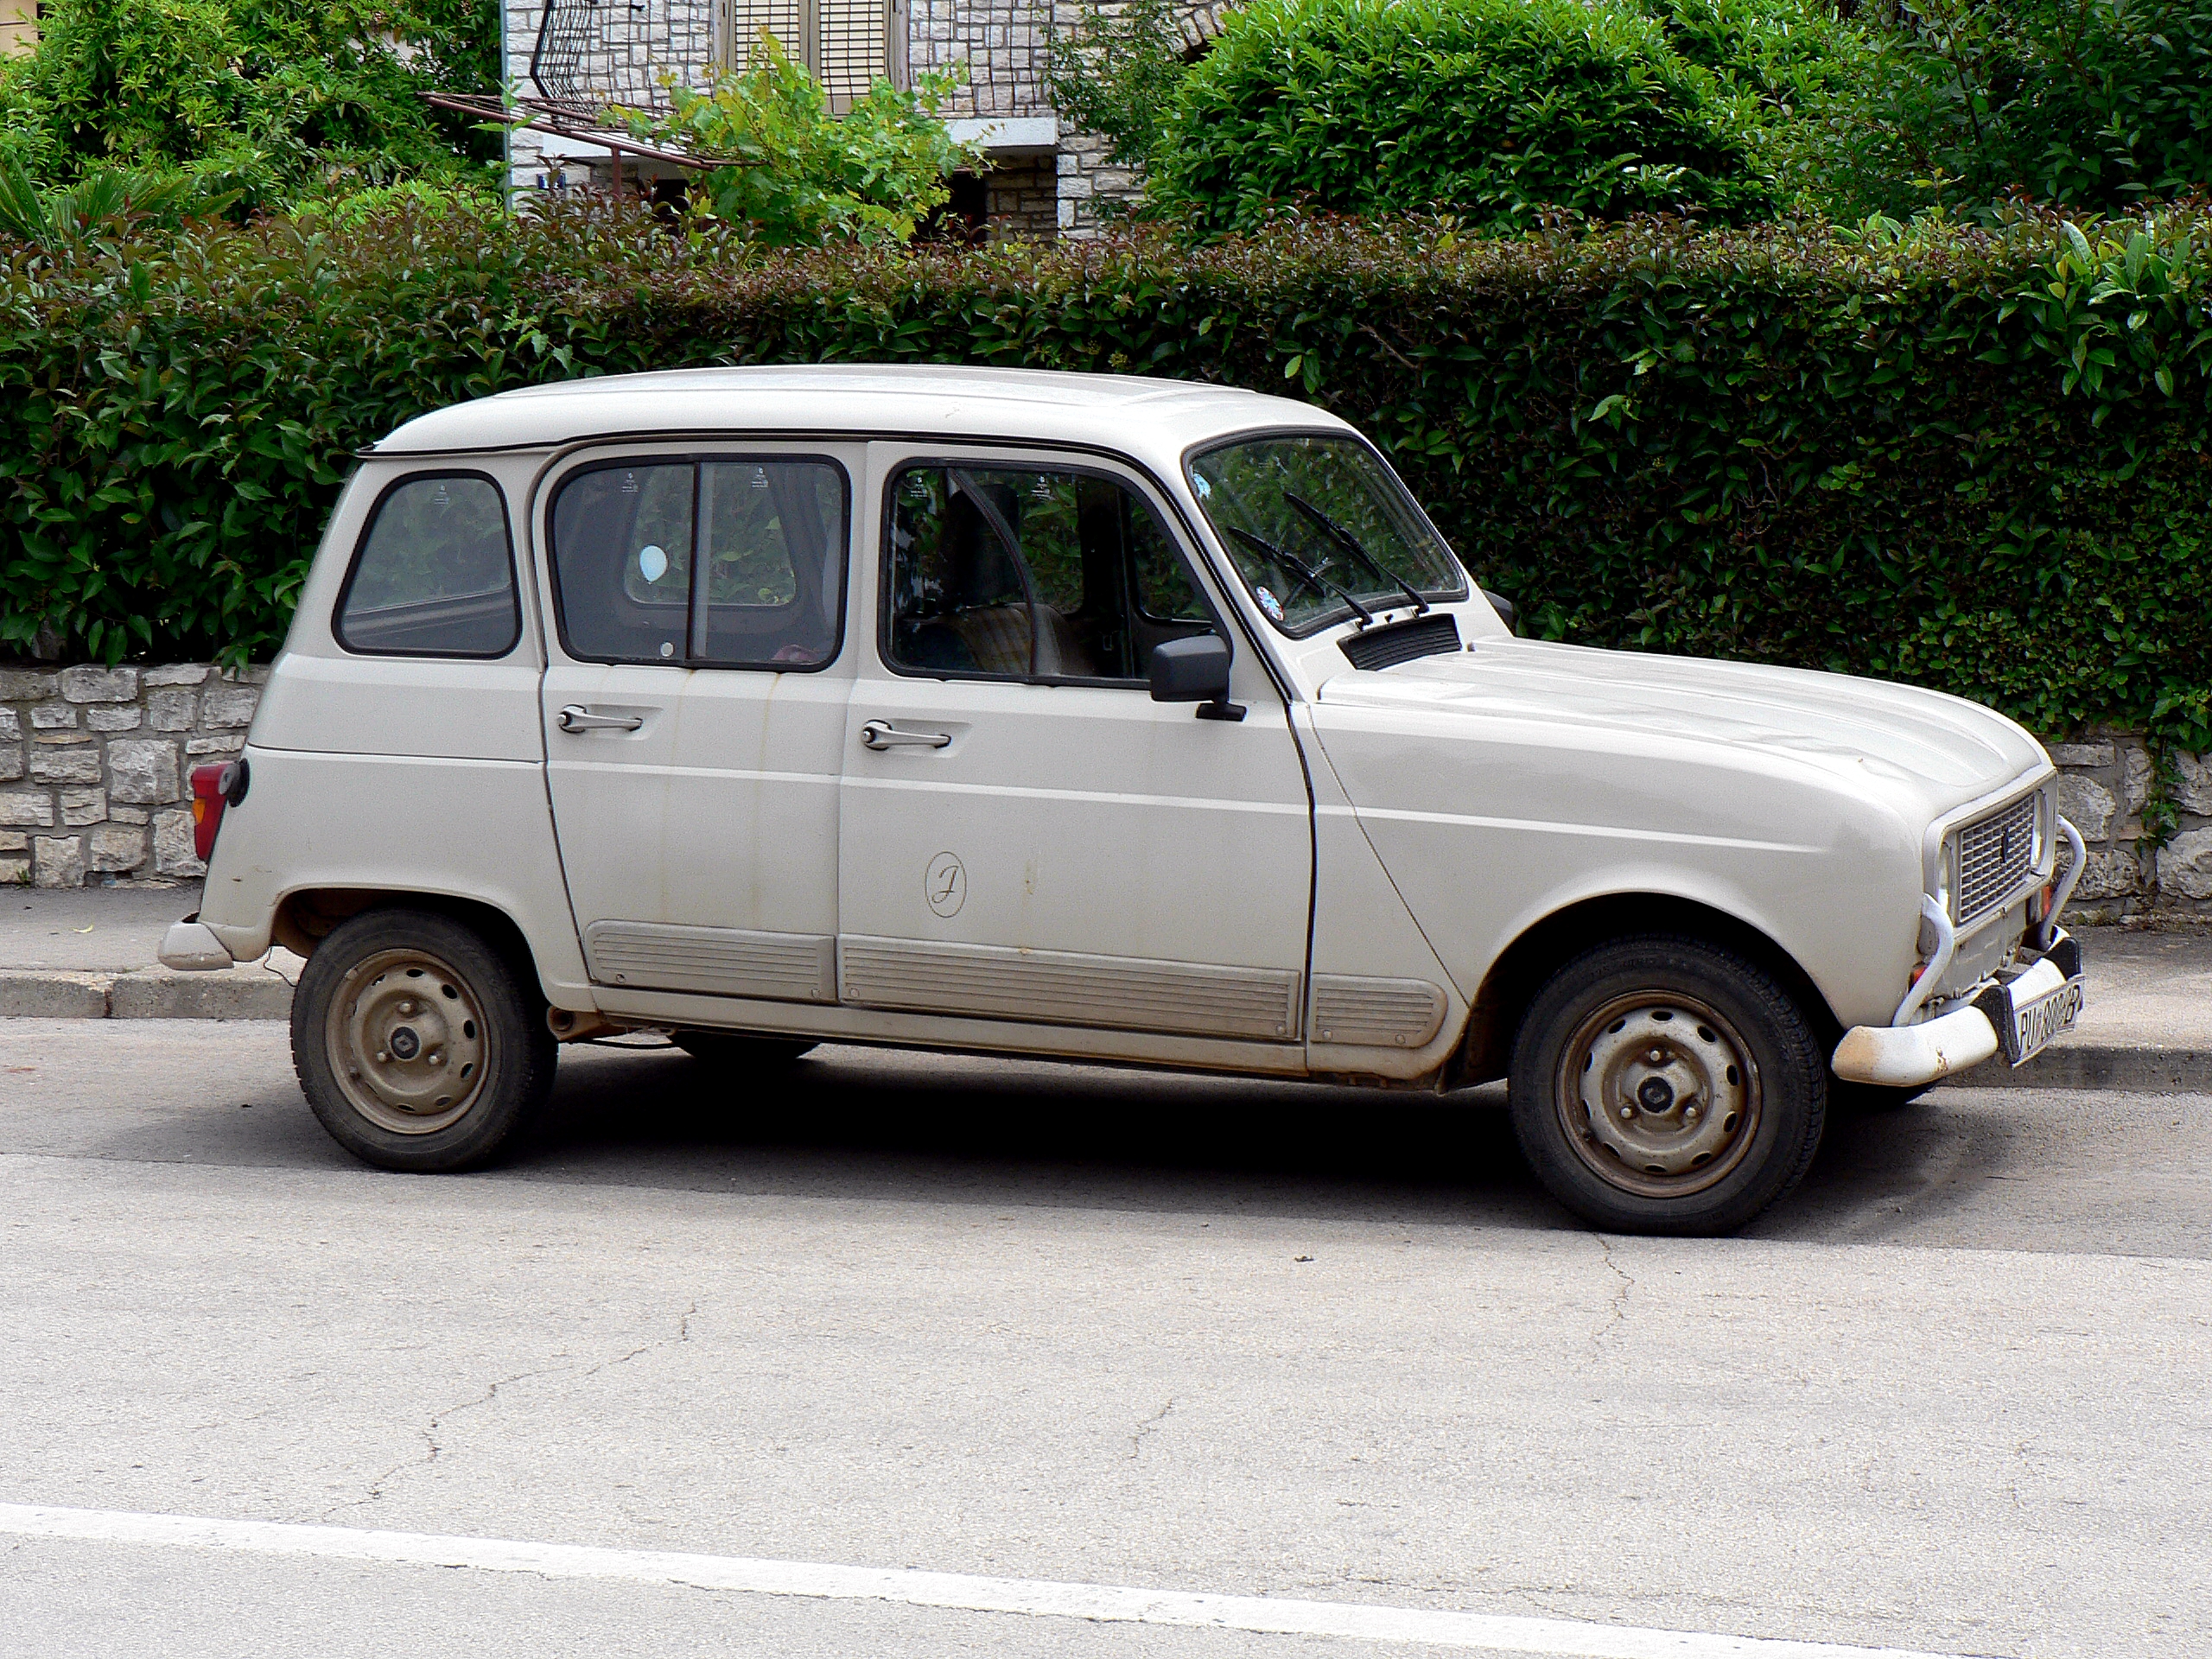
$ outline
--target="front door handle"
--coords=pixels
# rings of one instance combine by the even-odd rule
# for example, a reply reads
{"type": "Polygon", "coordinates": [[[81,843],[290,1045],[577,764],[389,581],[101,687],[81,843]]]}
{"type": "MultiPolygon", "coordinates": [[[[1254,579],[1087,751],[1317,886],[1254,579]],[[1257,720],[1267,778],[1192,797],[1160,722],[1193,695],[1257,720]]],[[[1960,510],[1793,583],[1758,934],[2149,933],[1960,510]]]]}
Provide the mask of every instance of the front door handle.
{"type": "Polygon", "coordinates": [[[953,741],[950,733],[905,731],[886,721],[876,719],[866,722],[861,728],[861,736],[864,747],[879,752],[901,747],[918,747],[938,749],[948,747],[953,741]]]}
{"type": "Polygon", "coordinates": [[[637,731],[645,724],[642,715],[610,715],[594,713],[581,705],[569,705],[560,709],[556,722],[563,731],[573,734],[593,730],[637,731]]]}

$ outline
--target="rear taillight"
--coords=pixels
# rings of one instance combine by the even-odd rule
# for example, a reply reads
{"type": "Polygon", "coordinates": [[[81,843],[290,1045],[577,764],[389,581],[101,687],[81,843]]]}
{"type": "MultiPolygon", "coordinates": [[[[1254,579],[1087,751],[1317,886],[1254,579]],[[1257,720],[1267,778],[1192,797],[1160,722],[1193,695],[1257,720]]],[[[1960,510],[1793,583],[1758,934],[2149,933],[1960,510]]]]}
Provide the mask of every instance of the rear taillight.
{"type": "Polygon", "coordinates": [[[196,857],[204,863],[210,858],[226,807],[239,804],[245,797],[250,774],[249,764],[243,759],[236,761],[201,766],[190,772],[191,804],[196,857]]]}

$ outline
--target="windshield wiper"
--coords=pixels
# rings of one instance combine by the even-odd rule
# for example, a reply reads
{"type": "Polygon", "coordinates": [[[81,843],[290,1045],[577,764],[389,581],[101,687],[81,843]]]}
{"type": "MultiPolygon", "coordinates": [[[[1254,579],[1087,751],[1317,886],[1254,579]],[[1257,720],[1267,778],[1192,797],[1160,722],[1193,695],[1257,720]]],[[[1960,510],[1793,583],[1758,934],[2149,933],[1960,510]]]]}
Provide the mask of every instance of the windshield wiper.
{"type": "Polygon", "coordinates": [[[1314,524],[1325,535],[1378,576],[1402,590],[1416,607],[1416,614],[1424,614],[1430,606],[1416,588],[1379,563],[1351,532],[1305,499],[1287,488],[1281,491],[1282,499],[1314,524]]]}
{"type": "Polygon", "coordinates": [[[1336,594],[1357,614],[1363,628],[1372,622],[1372,615],[1349,590],[1263,538],[1240,527],[1230,526],[1228,533],[1242,540],[1319,593],[1336,594]]]}

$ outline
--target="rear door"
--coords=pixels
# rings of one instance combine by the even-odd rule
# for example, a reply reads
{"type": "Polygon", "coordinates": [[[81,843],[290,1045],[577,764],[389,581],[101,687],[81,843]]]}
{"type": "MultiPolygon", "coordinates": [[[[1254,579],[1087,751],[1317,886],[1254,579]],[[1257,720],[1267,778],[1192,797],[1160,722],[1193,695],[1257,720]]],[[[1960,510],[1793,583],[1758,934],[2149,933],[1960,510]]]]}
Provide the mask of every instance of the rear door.
{"type": "Polygon", "coordinates": [[[570,467],[550,490],[544,537],[555,613],[543,694],[549,784],[569,893],[593,981],[619,992],[677,991],[808,1002],[835,1001],[838,772],[851,671],[842,660],[855,454],[773,445],[691,452],[646,451],[588,459],[570,467]]]}
{"type": "Polygon", "coordinates": [[[1243,719],[1200,718],[1194,705],[1153,702],[1147,683],[1151,649],[1166,638],[1225,628],[1166,510],[1143,480],[1110,461],[1023,455],[904,456],[884,446],[874,646],[859,673],[845,727],[840,837],[840,970],[845,1001],[871,1007],[1069,1027],[1068,1048],[1084,1049],[1084,1029],[1281,1046],[1285,1067],[1297,1066],[1313,859],[1310,804],[1300,756],[1275,687],[1240,640],[1233,683],[1243,719]]]}

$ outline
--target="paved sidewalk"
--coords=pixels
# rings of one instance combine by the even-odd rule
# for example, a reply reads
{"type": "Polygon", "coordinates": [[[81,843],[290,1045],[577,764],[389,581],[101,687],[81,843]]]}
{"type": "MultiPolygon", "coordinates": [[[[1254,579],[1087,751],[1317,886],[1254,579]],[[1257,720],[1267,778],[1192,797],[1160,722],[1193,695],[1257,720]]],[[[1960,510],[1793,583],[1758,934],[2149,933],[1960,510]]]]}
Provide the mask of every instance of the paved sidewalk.
{"type": "Polygon", "coordinates": [[[199,908],[201,890],[197,881],[54,890],[0,887],[0,1017],[287,1019],[299,961],[284,952],[274,953],[276,966],[251,965],[217,974],[175,974],[158,964],[158,949],[168,925],[199,908]]]}
{"type": "MultiPolygon", "coordinates": [[[[246,965],[222,974],[175,974],[159,966],[156,951],[168,926],[200,906],[199,884],[185,882],[74,890],[0,889],[0,1016],[110,1017],[286,1018],[300,962],[287,952],[273,952],[273,965],[246,965]]],[[[1961,1085],[2212,1090],[2212,930],[2162,931],[2098,928],[2081,931],[2088,973],[2088,1001],[2081,1025],[2017,1074],[1996,1060],[1961,1077],[1961,1085]]]]}

